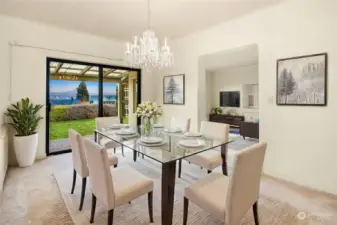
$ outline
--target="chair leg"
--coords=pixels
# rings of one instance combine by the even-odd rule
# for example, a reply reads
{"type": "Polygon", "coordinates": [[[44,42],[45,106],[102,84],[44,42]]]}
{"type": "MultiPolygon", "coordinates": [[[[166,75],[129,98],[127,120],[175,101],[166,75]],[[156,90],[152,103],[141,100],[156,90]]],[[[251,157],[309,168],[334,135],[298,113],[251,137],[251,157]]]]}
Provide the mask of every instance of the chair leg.
{"type": "Polygon", "coordinates": [[[86,188],[86,184],[87,178],[82,178],[82,186],[81,197],[79,211],[82,211],[83,207],[84,200],[86,188]]]}
{"type": "Polygon", "coordinates": [[[185,196],[184,199],[184,206],[183,221],[183,225],[187,225],[188,215],[188,211],[189,201],[185,196]]]}
{"type": "Polygon", "coordinates": [[[75,193],[74,192],[75,187],[76,183],[76,179],[77,173],[75,169],[73,171],[73,181],[72,185],[71,194],[75,193]]]}
{"type": "Polygon", "coordinates": [[[108,211],[108,223],[106,224],[110,225],[113,225],[113,219],[114,213],[114,209],[112,209],[108,211]]]}
{"type": "Polygon", "coordinates": [[[114,168],[117,168],[118,164],[116,164],[115,163],[114,168]]]}
{"type": "Polygon", "coordinates": [[[258,201],[256,201],[253,206],[253,211],[254,217],[255,225],[259,225],[258,210],[258,201]]]}
{"type": "Polygon", "coordinates": [[[97,200],[95,195],[93,193],[92,195],[92,203],[91,212],[90,223],[93,223],[94,221],[95,212],[96,206],[96,200],[97,200]]]}
{"type": "Polygon", "coordinates": [[[124,153],[124,148],[122,144],[121,146],[121,150],[123,158],[125,156],[124,153]]]}
{"type": "Polygon", "coordinates": [[[208,172],[207,170],[208,174],[212,173],[212,170],[208,170],[208,172]]]}
{"type": "Polygon", "coordinates": [[[181,158],[179,161],[178,172],[178,178],[181,178],[182,162],[181,158]]]}
{"type": "Polygon", "coordinates": [[[114,155],[116,152],[116,148],[114,148],[114,155]]]}
{"type": "Polygon", "coordinates": [[[153,223],[153,193],[152,191],[148,193],[148,206],[150,221],[150,223],[153,223]]]}

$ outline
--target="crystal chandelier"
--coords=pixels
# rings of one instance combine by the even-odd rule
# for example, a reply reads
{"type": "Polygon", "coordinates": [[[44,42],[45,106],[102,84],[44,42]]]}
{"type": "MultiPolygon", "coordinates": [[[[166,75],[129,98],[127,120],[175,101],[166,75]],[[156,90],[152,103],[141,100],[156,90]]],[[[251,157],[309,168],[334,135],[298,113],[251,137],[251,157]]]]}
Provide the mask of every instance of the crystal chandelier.
{"type": "Polygon", "coordinates": [[[173,54],[170,50],[170,48],[167,44],[167,38],[165,38],[164,45],[159,49],[159,43],[158,39],[155,34],[155,32],[150,29],[150,0],[147,1],[148,17],[148,29],[144,31],[142,37],[139,38],[135,36],[132,43],[127,43],[124,58],[125,56],[125,62],[128,66],[137,68],[141,68],[149,70],[156,69],[168,68],[172,66],[174,58],[173,54]],[[139,44],[137,43],[139,39],[139,44]]]}

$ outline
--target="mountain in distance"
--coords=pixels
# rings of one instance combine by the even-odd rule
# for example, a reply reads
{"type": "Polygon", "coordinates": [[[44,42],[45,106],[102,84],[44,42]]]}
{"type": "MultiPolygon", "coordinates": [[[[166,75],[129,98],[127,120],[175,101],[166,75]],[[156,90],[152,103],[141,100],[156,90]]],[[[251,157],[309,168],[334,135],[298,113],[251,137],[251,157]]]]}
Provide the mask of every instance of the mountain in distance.
{"type": "Polygon", "coordinates": [[[73,96],[75,97],[77,93],[77,90],[75,89],[73,90],[62,92],[52,92],[51,90],[50,94],[52,95],[61,96],[73,96]]]}
{"type": "MultiPolygon", "coordinates": [[[[51,90],[50,95],[57,96],[71,96],[76,97],[77,93],[77,90],[76,89],[72,90],[63,92],[52,92],[51,90]]],[[[104,91],[103,89],[103,95],[116,95],[116,94],[115,90],[109,91],[111,90],[107,91],[104,91]]],[[[98,93],[90,93],[89,91],[89,95],[96,96],[98,96],[98,93]]]]}

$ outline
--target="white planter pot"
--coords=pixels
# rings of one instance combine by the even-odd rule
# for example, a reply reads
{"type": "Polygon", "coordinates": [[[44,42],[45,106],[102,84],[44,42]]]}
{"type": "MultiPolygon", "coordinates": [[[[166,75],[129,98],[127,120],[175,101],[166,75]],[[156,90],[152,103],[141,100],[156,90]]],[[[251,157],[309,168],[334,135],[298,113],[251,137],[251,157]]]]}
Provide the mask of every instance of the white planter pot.
{"type": "Polygon", "coordinates": [[[20,167],[25,167],[33,165],[34,161],[35,161],[38,143],[38,133],[28,136],[14,136],[14,149],[18,163],[20,167]]]}

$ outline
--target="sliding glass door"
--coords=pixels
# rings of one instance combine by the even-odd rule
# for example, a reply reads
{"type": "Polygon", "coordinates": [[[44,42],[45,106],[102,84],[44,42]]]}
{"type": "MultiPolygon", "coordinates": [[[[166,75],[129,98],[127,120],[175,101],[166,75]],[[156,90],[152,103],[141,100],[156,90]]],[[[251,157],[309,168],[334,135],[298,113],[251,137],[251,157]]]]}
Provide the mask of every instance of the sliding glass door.
{"type": "Polygon", "coordinates": [[[119,117],[121,123],[129,123],[136,125],[137,121],[134,115],[135,108],[141,97],[137,91],[139,88],[137,85],[140,78],[140,70],[103,65],[81,62],[57,59],[47,58],[47,124],[46,147],[47,155],[72,151],[68,137],[68,130],[72,129],[89,138],[93,138],[93,131],[96,125],[95,120],[96,117],[108,116],[119,117]]]}

